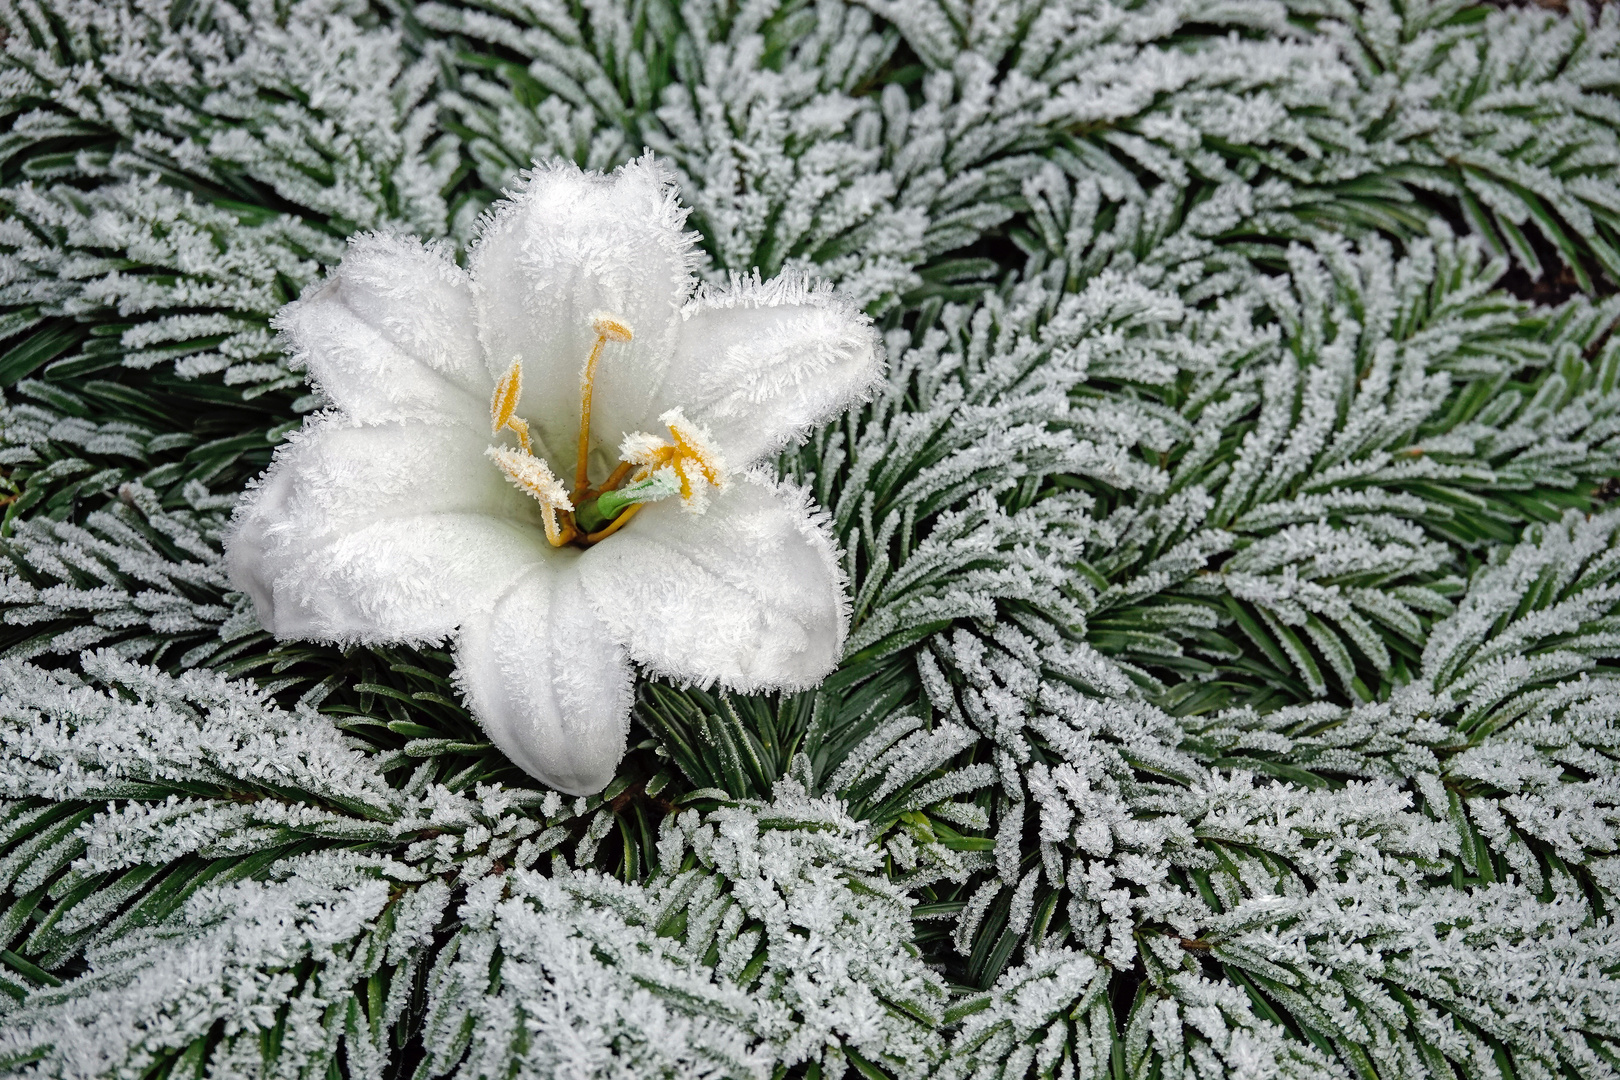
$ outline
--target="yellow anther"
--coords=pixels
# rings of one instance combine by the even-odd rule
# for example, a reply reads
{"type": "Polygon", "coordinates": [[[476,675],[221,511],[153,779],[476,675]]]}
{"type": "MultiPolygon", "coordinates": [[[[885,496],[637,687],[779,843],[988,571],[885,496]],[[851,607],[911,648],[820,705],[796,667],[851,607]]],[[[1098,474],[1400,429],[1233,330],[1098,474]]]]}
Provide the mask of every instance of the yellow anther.
{"type": "Polygon", "coordinates": [[[723,459],[713,444],[707,431],[691,423],[679,407],[665,413],[659,418],[670,430],[673,441],[668,442],[646,433],[636,433],[626,437],[620,448],[621,456],[625,462],[640,466],[635,479],[640,480],[667,466],[673,468],[679,483],[683,507],[694,512],[702,512],[706,504],[706,486],[724,488],[728,482],[723,459]]]}
{"type": "Polygon", "coordinates": [[[491,403],[492,434],[499,434],[504,428],[516,432],[524,452],[533,453],[526,421],[515,415],[522,388],[522,366],[520,358],[515,358],[511,368],[497,383],[491,403]]]}
{"type": "Polygon", "coordinates": [[[576,499],[589,490],[588,466],[589,439],[595,369],[603,346],[607,341],[630,342],[633,336],[631,328],[621,319],[609,313],[600,311],[591,315],[591,322],[597,336],[586,363],[583,377],[581,415],[574,492],[576,499]]]}
{"type": "Polygon", "coordinates": [[[560,547],[572,540],[578,534],[571,521],[559,522],[557,512],[571,513],[574,508],[565,490],[544,461],[523,450],[492,446],[487,449],[486,453],[513,485],[539,502],[542,506],[545,531],[549,543],[555,547],[560,547]]]}
{"type": "Polygon", "coordinates": [[[660,420],[670,429],[675,445],[673,463],[682,484],[682,498],[689,501],[692,496],[692,480],[694,472],[699,474],[711,485],[718,487],[724,485],[723,465],[718,452],[712,445],[706,431],[690,423],[678,408],[661,415],[660,420]]]}
{"type": "Polygon", "coordinates": [[[620,342],[628,342],[632,340],[633,336],[631,328],[619,318],[606,312],[596,312],[592,318],[592,325],[597,334],[605,339],[620,342]]]}

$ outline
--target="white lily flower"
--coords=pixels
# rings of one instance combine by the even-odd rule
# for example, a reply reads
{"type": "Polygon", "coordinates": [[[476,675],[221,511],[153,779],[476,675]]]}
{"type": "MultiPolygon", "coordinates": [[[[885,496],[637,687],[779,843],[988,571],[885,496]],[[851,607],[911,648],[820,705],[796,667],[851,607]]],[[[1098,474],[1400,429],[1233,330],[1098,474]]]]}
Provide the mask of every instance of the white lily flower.
{"type": "Polygon", "coordinates": [[[289,440],[239,509],[228,544],[230,574],[277,637],[342,643],[454,643],[463,696],[495,745],[537,779],[573,795],[601,790],[623,755],[633,691],[632,661],[651,674],[742,691],[810,688],[832,671],[841,652],[849,609],[834,542],[808,497],[752,468],[869,392],[882,368],[876,332],[861,312],[801,277],[735,279],[723,290],[697,288],[695,237],[667,173],[648,157],[605,177],[564,165],[539,168],[487,216],[465,272],[443,247],[406,239],[359,235],[330,279],[284,310],[276,325],[331,406],[289,440]]]}

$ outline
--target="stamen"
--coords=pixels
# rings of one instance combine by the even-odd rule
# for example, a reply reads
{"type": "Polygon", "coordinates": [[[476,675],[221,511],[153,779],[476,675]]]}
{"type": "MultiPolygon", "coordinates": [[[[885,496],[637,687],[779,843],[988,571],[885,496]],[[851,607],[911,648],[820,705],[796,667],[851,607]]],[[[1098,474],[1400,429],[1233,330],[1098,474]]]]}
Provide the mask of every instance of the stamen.
{"type": "Polygon", "coordinates": [[[574,492],[576,498],[589,491],[588,468],[589,438],[595,370],[603,346],[607,341],[630,342],[633,336],[631,328],[619,318],[606,312],[595,312],[591,318],[597,337],[586,362],[583,379],[581,415],[574,492]]]}
{"type": "Polygon", "coordinates": [[[571,521],[559,523],[557,515],[559,511],[570,513],[574,508],[565,490],[544,461],[525,451],[493,446],[486,449],[486,454],[515,486],[541,503],[546,536],[552,547],[560,547],[575,538],[577,532],[571,521]]]}
{"type": "Polygon", "coordinates": [[[598,489],[601,494],[615,491],[635,467],[631,462],[621,461],[609,478],[598,489]]]}
{"type": "Polygon", "coordinates": [[[638,503],[628,507],[621,514],[602,529],[586,535],[584,538],[587,543],[594,544],[611,535],[628,523],[642,507],[645,503],[638,503]]]}
{"type": "Polygon", "coordinates": [[[634,338],[631,328],[620,318],[606,312],[597,312],[592,315],[592,325],[598,334],[607,339],[622,343],[628,343],[634,338]]]}
{"type": "Polygon", "coordinates": [[[521,358],[515,356],[512,366],[496,385],[491,405],[492,425],[492,434],[499,434],[504,428],[516,432],[524,452],[533,453],[527,422],[514,414],[521,394],[522,372],[521,358]]]}
{"type": "Polygon", "coordinates": [[[685,418],[681,409],[677,408],[664,413],[659,420],[670,429],[677,448],[675,467],[682,480],[682,500],[691,501],[693,475],[688,471],[690,465],[695,465],[697,470],[708,483],[718,488],[725,485],[723,462],[707,431],[692,424],[685,418]]]}
{"type": "Polygon", "coordinates": [[[639,432],[626,436],[620,447],[621,457],[625,462],[641,466],[634,479],[643,481],[661,467],[672,467],[678,481],[684,509],[700,514],[705,510],[708,485],[723,490],[729,483],[723,458],[706,430],[691,423],[679,407],[665,412],[660,419],[670,430],[674,442],[668,442],[646,433],[639,432]]]}

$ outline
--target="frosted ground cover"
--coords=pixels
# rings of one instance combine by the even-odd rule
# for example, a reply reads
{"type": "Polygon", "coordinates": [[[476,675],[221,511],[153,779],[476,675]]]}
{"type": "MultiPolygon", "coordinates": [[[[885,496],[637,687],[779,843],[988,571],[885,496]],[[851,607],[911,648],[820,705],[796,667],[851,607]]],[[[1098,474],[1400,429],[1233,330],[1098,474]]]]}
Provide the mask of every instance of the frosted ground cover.
{"type": "Polygon", "coordinates": [[[0,476],[0,1068],[24,1076],[587,1077],[1605,1077],[1620,1073],[1620,509],[1610,509],[1620,475],[1620,8],[1270,2],[539,2],[5,2],[0,70],[0,476]],[[874,320],[888,364],[872,396],[772,464],[824,512],[851,609],[837,669],[813,690],[750,693],[638,674],[626,753],[606,788],[582,798],[546,789],[495,748],[464,703],[452,640],[342,646],[271,638],[223,561],[233,508],[279,444],[327,406],[270,320],[338,264],[353,233],[422,237],[463,262],[482,215],[536,158],[610,171],[647,150],[669,170],[698,238],[697,275],[718,291],[785,274],[827,281],[874,320]]]}

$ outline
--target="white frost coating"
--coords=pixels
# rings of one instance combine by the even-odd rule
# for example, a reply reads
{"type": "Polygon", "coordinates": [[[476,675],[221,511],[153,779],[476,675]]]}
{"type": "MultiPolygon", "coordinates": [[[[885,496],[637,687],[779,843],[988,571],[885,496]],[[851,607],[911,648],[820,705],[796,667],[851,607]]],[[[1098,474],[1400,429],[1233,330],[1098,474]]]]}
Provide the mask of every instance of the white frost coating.
{"type": "Polygon", "coordinates": [[[454,1063],[468,1047],[456,1075],[472,1078],[520,1076],[769,1077],[774,1065],[811,1063],[837,1076],[847,1048],[886,1064],[892,1076],[922,1080],[940,1060],[942,1045],[934,1032],[947,997],[943,981],[909,950],[911,900],[879,874],[883,856],[864,828],[833,799],[810,797],[793,779],[779,781],[772,800],[669,815],[660,828],[660,870],[643,886],[590,872],[564,871],[549,877],[522,870],[475,884],[456,913],[464,926],[451,961],[436,971],[425,1048],[438,1062],[454,1063]],[[660,933],[676,913],[685,915],[681,930],[660,933]],[[487,973],[500,956],[501,984],[492,986],[487,973]]]}
{"type": "Polygon", "coordinates": [[[615,765],[623,753],[633,690],[632,676],[623,651],[585,597],[578,575],[538,562],[489,611],[470,616],[462,628],[457,647],[459,679],[468,704],[494,742],[520,767],[570,793],[599,789],[603,760],[615,765]]]}
{"type": "MultiPolygon", "coordinates": [[[[10,649],[9,658],[24,659],[43,654],[75,654],[86,648],[113,646],[125,657],[141,657],[182,644],[181,665],[189,668],[221,650],[230,638],[241,636],[242,605],[226,602],[228,583],[219,550],[233,496],[214,496],[196,481],[182,491],[191,507],[165,510],[157,494],[137,481],[120,485],[118,502],[86,515],[82,525],[41,517],[15,522],[9,550],[34,570],[25,577],[10,560],[0,566],[0,602],[6,603],[5,622],[12,626],[35,626],[67,618],[79,623],[71,629],[10,649]],[[163,549],[172,545],[179,557],[163,549]]],[[[18,453],[12,461],[35,461],[34,447],[54,441],[78,443],[91,452],[112,442],[116,452],[128,452],[116,442],[151,436],[130,424],[127,431],[108,431],[109,425],[65,422],[43,409],[23,405],[7,409],[2,440],[18,453]]]]}
{"type": "Polygon", "coordinates": [[[295,360],[334,406],[287,443],[239,511],[226,547],[232,581],[252,597],[261,622],[279,637],[347,643],[455,641],[463,690],[493,740],[533,776],[573,794],[594,792],[607,783],[622,753],[630,698],[625,657],[676,680],[748,690],[812,687],[834,668],[849,618],[834,543],[805,495],[758,480],[730,484],[718,467],[682,501],[692,513],[673,518],[674,502],[639,507],[639,518],[585,550],[548,544],[544,516],[571,506],[552,479],[541,507],[488,460],[490,396],[512,369],[523,378],[512,426],[533,436],[535,476],[570,477],[576,464],[582,370],[605,310],[635,331],[605,335],[594,377],[589,459],[598,482],[612,469],[625,436],[673,423],[676,437],[695,438],[696,456],[671,461],[677,475],[703,464],[747,466],[866,395],[882,371],[878,340],[864,314],[799,275],[693,296],[694,239],[665,169],[646,157],[605,178],[563,165],[539,168],[487,216],[467,272],[442,247],[375,235],[355,237],[341,267],[276,319],[295,360]]]}
{"type": "Polygon", "coordinates": [[[731,1076],[762,1080],[770,1075],[771,1058],[746,1020],[752,1010],[751,996],[694,962],[678,944],[658,937],[648,926],[628,924],[617,910],[584,902],[576,894],[583,882],[519,871],[505,885],[512,897],[500,901],[496,889],[477,889],[458,913],[476,928],[461,940],[458,961],[441,984],[442,1002],[427,1040],[431,1050],[455,1043],[463,1015],[473,1020],[467,1057],[456,1074],[470,1079],[508,1077],[514,1065],[527,1077],[584,1078],[613,1075],[644,1077],[731,1076]],[[500,993],[480,996],[481,976],[496,952],[502,959],[500,993]],[[521,1049],[514,1052],[514,1035],[521,1032],[521,1049]]]}
{"type": "Polygon", "coordinates": [[[834,542],[806,493],[754,476],[741,477],[703,516],[687,515],[673,498],[643,508],[637,526],[586,553],[590,571],[580,577],[604,622],[637,662],[672,679],[750,689],[772,686],[801,689],[815,685],[837,663],[849,614],[834,542]],[[717,529],[727,538],[723,547],[711,542],[717,529]]]}
{"type": "Polygon", "coordinates": [[[847,387],[853,396],[866,397],[882,372],[871,361],[872,345],[860,315],[848,299],[794,271],[764,282],[756,272],[750,279],[733,275],[727,287],[702,289],[681,311],[686,333],[681,337],[664,390],[671,400],[682,402],[689,418],[711,429],[734,468],[744,469],[834,416],[839,406],[824,393],[824,384],[847,387]]]}
{"type": "MultiPolygon", "coordinates": [[[[90,954],[91,973],[58,991],[32,996],[27,1009],[8,1018],[0,1037],[0,1054],[45,1056],[44,1073],[65,1078],[137,1077],[219,1024],[226,1035],[249,1045],[257,1058],[260,1034],[284,1008],[287,1033],[276,1075],[297,1075],[298,1066],[324,1061],[330,1052],[320,1027],[321,999],[379,971],[388,935],[379,918],[393,903],[390,890],[421,880],[421,875],[388,858],[333,851],[283,860],[274,879],[207,888],[193,896],[176,919],[165,927],[136,931],[90,954]],[[314,974],[304,978],[295,969],[313,960],[314,974]]],[[[430,881],[401,906],[408,949],[424,924],[435,924],[448,899],[448,891],[430,881]]],[[[366,1037],[357,1031],[346,1047],[352,1060],[366,1037]]]]}
{"type": "Polygon", "coordinates": [[[324,718],[307,710],[287,713],[251,684],[231,681],[211,672],[195,671],[173,678],[108,651],[81,656],[82,670],[101,681],[123,687],[134,701],[87,686],[75,677],[11,660],[0,661],[0,795],[13,798],[39,797],[97,800],[123,797],[133,784],[166,781],[216,783],[236,781],[302,790],[347,807],[392,816],[397,797],[377,770],[377,762],[352,744],[324,718]]]}

